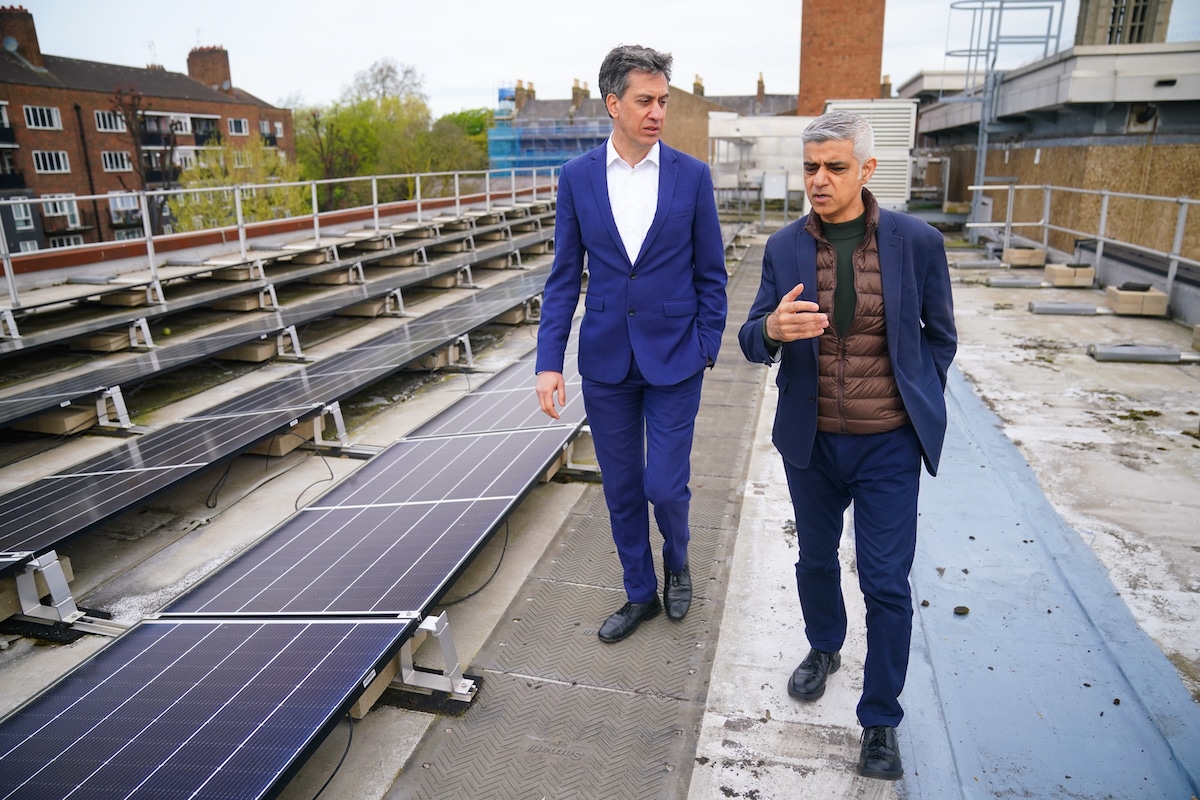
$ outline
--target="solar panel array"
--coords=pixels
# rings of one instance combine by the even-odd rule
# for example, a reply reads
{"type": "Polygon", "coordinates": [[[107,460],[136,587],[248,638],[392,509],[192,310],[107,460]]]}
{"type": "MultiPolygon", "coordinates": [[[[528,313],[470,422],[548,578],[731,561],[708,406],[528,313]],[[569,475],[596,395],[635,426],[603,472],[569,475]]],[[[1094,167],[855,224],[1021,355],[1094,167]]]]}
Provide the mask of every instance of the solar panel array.
{"type": "MultiPolygon", "coordinates": [[[[352,305],[375,299],[470,265],[503,256],[515,249],[531,246],[552,237],[550,229],[515,235],[504,242],[477,248],[468,253],[445,256],[427,264],[405,268],[401,273],[389,269],[385,275],[331,293],[327,296],[273,312],[198,339],[162,347],[115,364],[107,364],[69,378],[0,396],[0,427],[83,398],[95,396],[115,386],[131,384],[157,374],[193,363],[282,330],[333,314],[352,305]]],[[[402,252],[411,252],[431,244],[459,241],[468,236],[508,230],[514,222],[479,227],[475,230],[424,240],[411,240],[405,246],[384,251],[375,251],[359,259],[364,267],[402,252]]],[[[529,223],[532,218],[518,218],[518,223],[529,223]]],[[[327,264],[320,271],[330,271],[327,264]]]]}
{"type": "Polygon", "coordinates": [[[121,797],[256,798],[274,796],[399,647],[481,545],[578,432],[584,419],[578,374],[564,375],[574,390],[558,421],[542,416],[531,396],[532,354],[514,364],[380,454],[166,608],[160,618],[143,622],[0,723],[0,798],[121,797]]]}
{"type": "Polygon", "coordinates": [[[125,443],[101,455],[0,496],[0,574],[80,534],[278,432],[289,428],[296,421],[318,415],[327,404],[344,398],[407,365],[419,357],[450,344],[462,335],[539,295],[549,267],[524,272],[443,309],[437,310],[322,362],[292,372],[216,407],[125,443]]]}
{"type": "MultiPolygon", "coordinates": [[[[532,218],[514,215],[546,203],[532,202],[513,207],[495,207],[485,215],[491,216],[513,212],[514,218],[492,225],[451,232],[437,239],[399,239],[402,235],[416,229],[434,227],[429,221],[419,223],[403,219],[390,223],[384,220],[379,233],[339,239],[326,235],[318,245],[314,239],[250,252],[243,258],[239,252],[199,258],[171,257],[158,270],[162,301],[143,307],[96,311],[83,320],[39,330],[23,330],[19,338],[0,337],[0,355],[43,346],[145,319],[150,319],[203,305],[250,290],[302,279],[343,268],[359,260],[376,260],[414,251],[426,246],[460,240],[529,223],[532,218]],[[343,262],[333,261],[303,267],[292,261],[297,255],[331,249],[331,242],[358,243],[371,239],[395,239],[395,250],[354,251],[355,257],[343,262]],[[230,267],[249,266],[256,261],[264,262],[272,272],[271,280],[259,277],[234,286],[183,279],[230,267]]],[[[37,290],[25,292],[21,306],[11,309],[24,321],[39,321],[41,316],[21,317],[41,306],[75,302],[104,293],[146,288],[153,282],[147,271],[141,280],[119,279],[81,286],[59,285],[43,293],[51,296],[39,299],[37,290]]],[[[465,216],[479,217],[486,212],[470,211],[465,216]]],[[[7,300],[0,300],[0,306],[9,306],[7,300]]]]}
{"type": "Polygon", "coordinates": [[[414,619],[374,620],[143,621],[0,723],[0,798],[7,800],[51,800],[76,796],[94,799],[181,797],[243,799],[264,797],[285,781],[350,707],[362,689],[415,630],[414,619]]]}

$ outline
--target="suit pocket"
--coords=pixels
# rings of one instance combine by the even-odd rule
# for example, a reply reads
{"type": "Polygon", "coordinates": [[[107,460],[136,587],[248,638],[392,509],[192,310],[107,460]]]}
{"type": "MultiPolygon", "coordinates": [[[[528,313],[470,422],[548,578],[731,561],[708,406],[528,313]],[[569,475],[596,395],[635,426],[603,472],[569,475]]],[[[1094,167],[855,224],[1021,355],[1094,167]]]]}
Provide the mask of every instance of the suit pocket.
{"type": "Polygon", "coordinates": [[[604,307],[604,297],[590,293],[585,294],[585,309],[593,311],[603,311],[604,307]]]}
{"type": "Polygon", "coordinates": [[[698,300],[694,297],[663,301],[663,308],[664,316],[671,317],[675,317],[694,316],[698,311],[698,300]]]}

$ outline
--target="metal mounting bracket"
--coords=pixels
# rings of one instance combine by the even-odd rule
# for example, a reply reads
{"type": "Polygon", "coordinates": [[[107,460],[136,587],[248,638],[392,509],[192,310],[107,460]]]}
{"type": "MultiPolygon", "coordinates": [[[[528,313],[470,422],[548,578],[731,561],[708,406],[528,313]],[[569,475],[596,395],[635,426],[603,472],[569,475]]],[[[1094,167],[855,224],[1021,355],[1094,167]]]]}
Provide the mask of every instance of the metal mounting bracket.
{"type": "Polygon", "coordinates": [[[469,702],[475,697],[478,687],[475,681],[464,677],[453,641],[446,612],[442,611],[437,617],[427,617],[420,623],[417,633],[402,645],[400,655],[400,677],[393,680],[391,687],[408,691],[415,689],[446,692],[453,700],[469,702]],[[440,645],[444,665],[442,674],[416,669],[413,660],[414,641],[419,647],[427,634],[432,634],[440,645]]]}

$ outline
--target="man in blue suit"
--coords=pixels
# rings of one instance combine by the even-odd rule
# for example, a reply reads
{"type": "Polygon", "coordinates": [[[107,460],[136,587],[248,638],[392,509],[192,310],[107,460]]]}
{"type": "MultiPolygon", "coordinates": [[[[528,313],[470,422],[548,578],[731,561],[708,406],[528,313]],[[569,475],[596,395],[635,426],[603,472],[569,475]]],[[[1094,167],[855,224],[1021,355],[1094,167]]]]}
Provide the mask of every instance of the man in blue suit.
{"type": "Polygon", "coordinates": [[[818,118],[802,134],[806,191],[813,211],[772,235],[765,248],[759,292],[738,339],[750,361],[780,365],[773,442],[783,457],[798,533],[797,587],[810,651],[790,677],[788,694],[805,702],[822,697],[828,676],[838,670],[847,624],[838,554],[845,510],[853,500],[857,572],[866,607],[867,651],[858,718],[864,729],[857,771],[861,775],[895,781],[903,774],[895,733],[903,714],[899,699],[906,675],[911,634],[912,606],[908,577],[915,553],[919,480],[922,461],[932,476],[936,473],[946,427],[944,388],[957,340],[943,236],[923,221],[881,209],[865,186],[875,169],[872,127],[860,115],[835,111],[818,118]]]}
{"type": "Polygon", "coordinates": [[[614,126],[607,143],[563,165],[558,185],[554,263],[544,289],[536,362],[536,392],[542,410],[555,419],[567,396],[562,373],[568,336],[581,289],[586,256],[588,279],[577,354],[585,408],[601,473],[613,536],[623,569],[626,603],[603,623],[597,634],[607,644],[622,640],[664,607],[672,620],[683,619],[692,601],[692,582],[687,559],[690,455],[704,369],[715,364],[727,313],[724,251],[708,165],[661,143],[672,56],[639,46],[620,46],[608,53],[600,69],[599,88],[614,126]],[[664,583],[661,605],[649,534],[648,504],[652,504],[663,540],[664,583]]]}

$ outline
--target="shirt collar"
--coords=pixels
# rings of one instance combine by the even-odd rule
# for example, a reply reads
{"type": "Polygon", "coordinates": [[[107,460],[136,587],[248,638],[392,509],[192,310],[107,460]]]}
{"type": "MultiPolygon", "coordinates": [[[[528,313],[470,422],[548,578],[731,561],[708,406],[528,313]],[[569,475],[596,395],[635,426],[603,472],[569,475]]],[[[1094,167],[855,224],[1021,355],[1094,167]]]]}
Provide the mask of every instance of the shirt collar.
{"type": "MultiPolygon", "coordinates": [[[[633,168],[637,168],[648,162],[653,163],[656,167],[659,166],[660,142],[656,141],[642,161],[638,162],[633,168]]],[[[615,161],[621,161],[625,163],[617,152],[612,142],[611,134],[606,143],[606,166],[612,166],[615,161]]]]}

